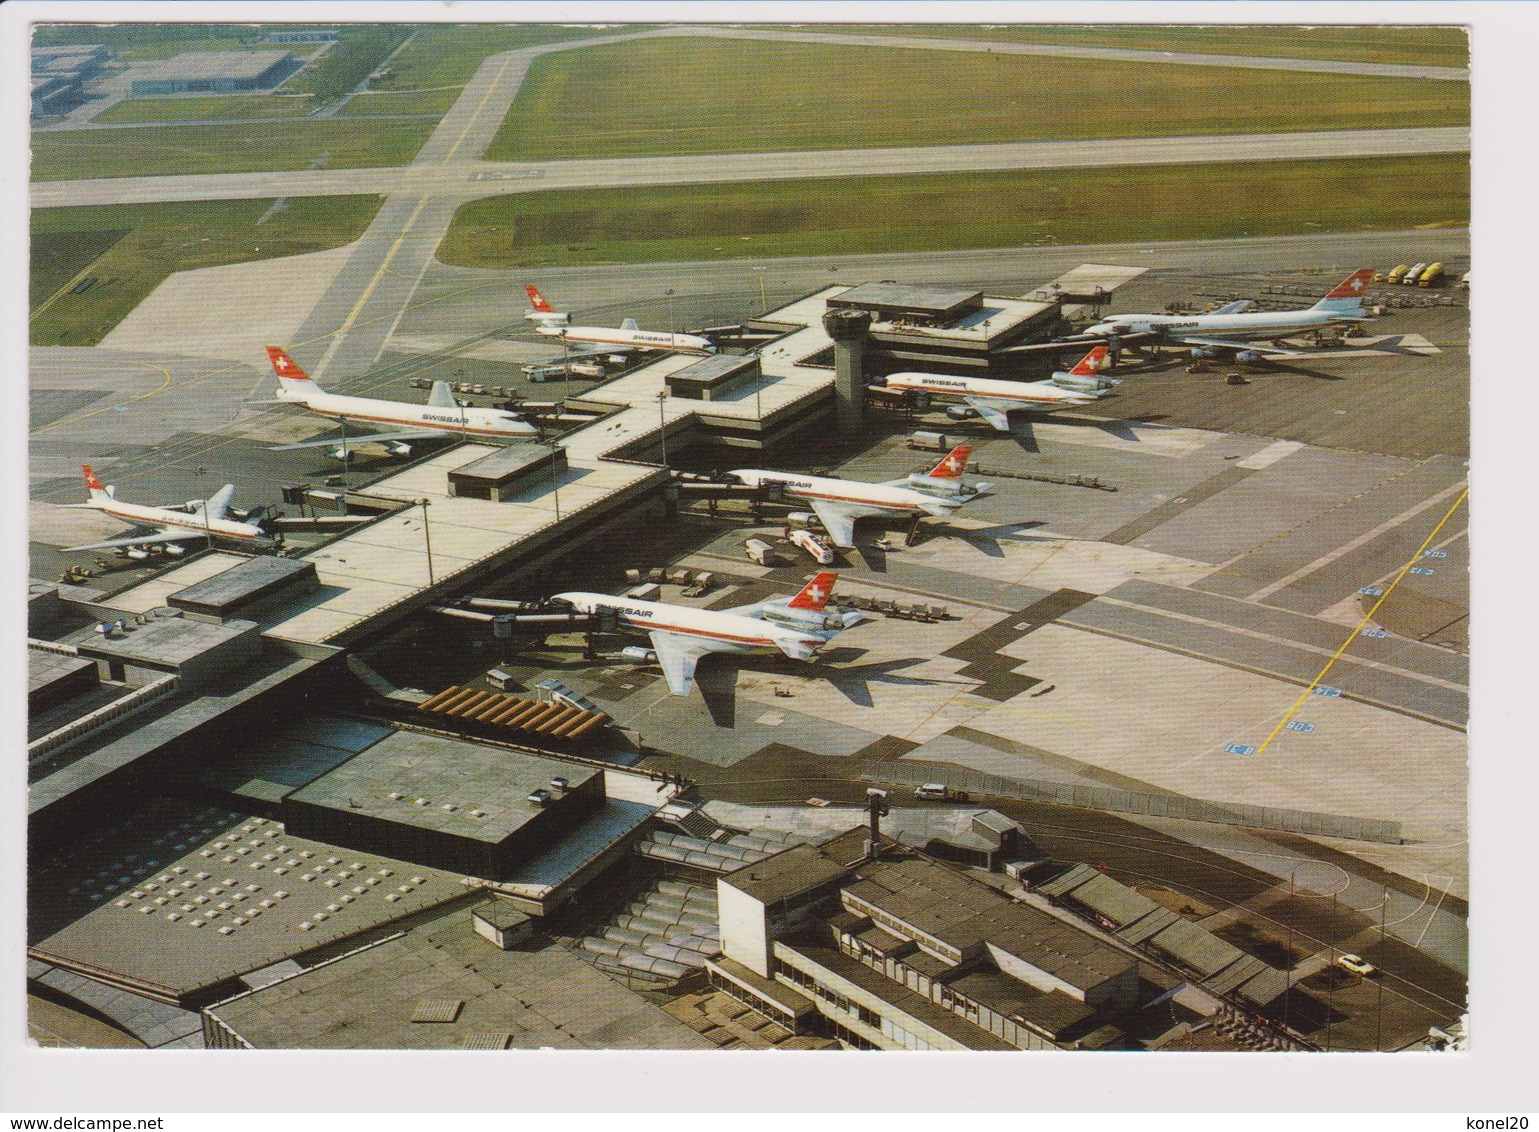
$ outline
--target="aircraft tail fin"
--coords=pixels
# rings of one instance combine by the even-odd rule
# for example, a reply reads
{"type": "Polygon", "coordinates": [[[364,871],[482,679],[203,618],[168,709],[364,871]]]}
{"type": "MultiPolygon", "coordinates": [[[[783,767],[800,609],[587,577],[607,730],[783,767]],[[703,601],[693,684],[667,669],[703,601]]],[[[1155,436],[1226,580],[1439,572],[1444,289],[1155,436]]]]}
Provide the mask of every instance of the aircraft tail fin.
{"type": "Polygon", "coordinates": [[[636,319],[632,318],[627,318],[622,321],[621,329],[629,331],[639,330],[639,325],[636,319]]]}
{"type": "Polygon", "coordinates": [[[823,571],[815,575],[788,603],[787,608],[820,612],[824,609],[838,579],[838,573],[831,571],[823,571]]]}
{"type": "Polygon", "coordinates": [[[1088,353],[1069,371],[1072,375],[1083,376],[1095,376],[1105,364],[1108,354],[1108,347],[1104,345],[1097,345],[1088,353]]]}
{"type": "Polygon", "coordinates": [[[1365,294],[1373,273],[1371,268],[1359,269],[1333,289],[1311,309],[1315,310],[1354,313],[1361,311],[1365,294]]]}
{"type": "Polygon", "coordinates": [[[291,392],[301,392],[318,389],[318,385],[309,376],[285,351],[278,347],[268,346],[266,349],[270,362],[283,390],[291,392]]]}
{"type": "Polygon", "coordinates": [[[536,287],[525,284],[525,290],[532,308],[525,313],[525,318],[536,322],[542,326],[564,324],[569,318],[567,312],[557,312],[536,287]]]}
{"type": "Polygon", "coordinates": [[[928,478],[943,479],[960,479],[967,466],[972,450],[971,445],[959,445],[938,462],[927,474],[928,478]]]}
{"type": "Polygon", "coordinates": [[[89,465],[82,465],[82,469],[89,496],[93,502],[104,502],[112,498],[114,494],[112,488],[103,486],[100,480],[89,465]]]}

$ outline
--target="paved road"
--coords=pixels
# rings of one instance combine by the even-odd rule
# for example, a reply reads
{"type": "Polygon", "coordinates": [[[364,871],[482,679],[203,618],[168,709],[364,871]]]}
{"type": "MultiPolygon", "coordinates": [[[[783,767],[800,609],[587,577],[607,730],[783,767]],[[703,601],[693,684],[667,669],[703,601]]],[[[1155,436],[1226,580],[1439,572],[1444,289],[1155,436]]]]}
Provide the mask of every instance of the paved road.
{"type": "Polygon", "coordinates": [[[1034,168],[1087,168],[1119,165],[1188,164],[1245,160],[1294,160],[1468,152],[1471,134],[1467,126],[494,163],[466,159],[489,143],[500,117],[490,114],[490,96],[511,102],[509,86],[516,73],[510,66],[500,91],[487,93],[487,109],[464,128],[460,116],[452,110],[413,164],[397,168],[299,170],[42,182],[31,185],[32,207],[363,194],[429,195],[460,201],[526,191],[1034,168]]]}

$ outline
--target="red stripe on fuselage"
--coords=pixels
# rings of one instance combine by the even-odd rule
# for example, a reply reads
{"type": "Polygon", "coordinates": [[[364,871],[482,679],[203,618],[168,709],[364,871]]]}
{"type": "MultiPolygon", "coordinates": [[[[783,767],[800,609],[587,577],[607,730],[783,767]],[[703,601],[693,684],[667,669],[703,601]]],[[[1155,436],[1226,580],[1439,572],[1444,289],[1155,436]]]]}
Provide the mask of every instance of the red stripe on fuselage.
{"type": "MultiPolygon", "coordinates": [[[[368,416],[331,410],[325,410],[309,407],[312,412],[332,419],[412,426],[448,433],[465,433],[498,436],[524,435],[523,433],[494,429],[479,428],[467,426],[463,427],[427,421],[368,416]]],[[[367,437],[360,437],[356,440],[361,443],[366,441],[367,437]]]]}
{"type": "MultiPolygon", "coordinates": [[[[770,646],[775,644],[774,638],[760,638],[746,637],[700,629],[642,621],[631,621],[627,615],[627,624],[635,628],[671,632],[737,643],[770,646]]],[[[622,615],[628,611],[621,610],[622,615]]]]}

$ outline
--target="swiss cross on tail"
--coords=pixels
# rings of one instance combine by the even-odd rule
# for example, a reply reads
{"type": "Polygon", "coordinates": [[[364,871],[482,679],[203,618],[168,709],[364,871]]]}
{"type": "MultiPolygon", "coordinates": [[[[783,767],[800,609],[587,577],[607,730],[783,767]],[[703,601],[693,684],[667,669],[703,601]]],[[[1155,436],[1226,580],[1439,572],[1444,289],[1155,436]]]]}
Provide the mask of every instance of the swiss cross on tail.
{"type": "Polygon", "coordinates": [[[967,466],[972,450],[971,446],[962,445],[955,448],[934,467],[928,474],[929,478],[955,479],[961,477],[967,466]]]}
{"type": "Polygon", "coordinates": [[[1108,355],[1108,348],[1104,345],[1096,345],[1069,373],[1084,376],[1093,376],[1102,368],[1108,355]]]}
{"type": "Polygon", "coordinates": [[[287,380],[309,380],[308,376],[302,368],[279,347],[267,346],[266,350],[275,373],[279,378],[287,380]]]}
{"type": "Polygon", "coordinates": [[[1350,298],[1362,295],[1371,279],[1373,273],[1372,269],[1361,269],[1355,272],[1329,293],[1325,298],[1332,299],[1350,298]]]}
{"type": "Polygon", "coordinates": [[[102,483],[89,465],[82,465],[85,482],[89,492],[93,497],[99,494],[105,494],[106,490],[102,483]]]}
{"type": "Polygon", "coordinates": [[[788,604],[788,608],[816,611],[823,611],[838,579],[838,573],[825,571],[817,574],[788,604]]]}
{"type": "Polygon", "coordinates": [[[525,289],[534,310],[543,313],[554,313],[554,309],[538,290],[532,285],[525,285],[525,289]]]}

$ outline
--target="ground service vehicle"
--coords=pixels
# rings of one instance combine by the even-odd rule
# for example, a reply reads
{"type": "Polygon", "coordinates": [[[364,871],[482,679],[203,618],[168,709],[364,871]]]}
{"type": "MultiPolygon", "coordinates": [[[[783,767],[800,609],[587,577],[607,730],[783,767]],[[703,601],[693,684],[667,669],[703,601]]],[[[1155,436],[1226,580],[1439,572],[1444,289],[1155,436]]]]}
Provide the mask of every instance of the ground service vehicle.
{"type": "Polygon", "coordinates": [[[1382,281],[1392,284],[1399,284],[1410,268],[1408,264],[1400,264],[1388,272],[1382,281]]]}
{"type": "Polygon", "coordinates": [[[1402,285],[1410,286],[1414,285],[1421,275],[1428,267],[1428,263],[1424,261],[1414,264],[1398,282],[1402,285]]]}
{"type": "Polygon", "coordinates": [[[1444,265],[1440,262],[1435,262],[1426,269],[1418,280],[1418,285],[1422,287],[1431,287],[1440,282],[1444,273],[1444,265]]]}

